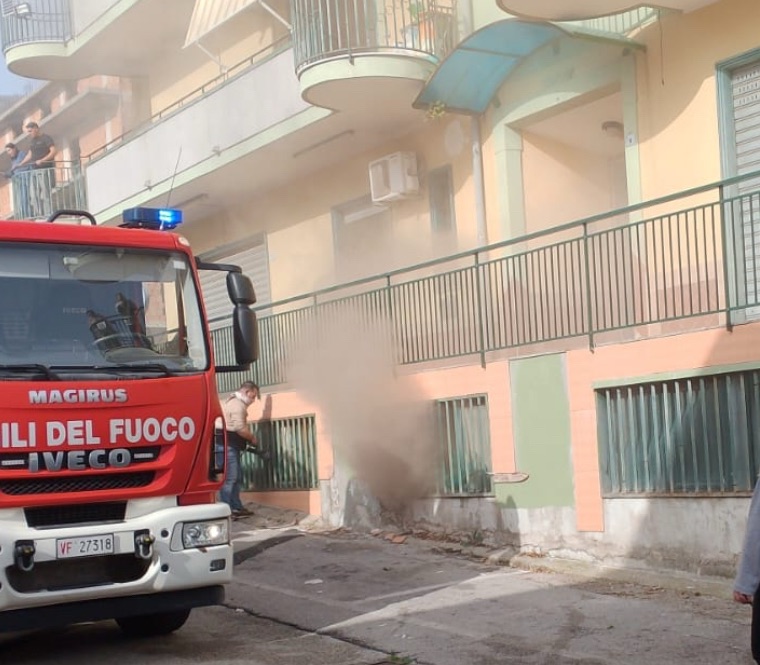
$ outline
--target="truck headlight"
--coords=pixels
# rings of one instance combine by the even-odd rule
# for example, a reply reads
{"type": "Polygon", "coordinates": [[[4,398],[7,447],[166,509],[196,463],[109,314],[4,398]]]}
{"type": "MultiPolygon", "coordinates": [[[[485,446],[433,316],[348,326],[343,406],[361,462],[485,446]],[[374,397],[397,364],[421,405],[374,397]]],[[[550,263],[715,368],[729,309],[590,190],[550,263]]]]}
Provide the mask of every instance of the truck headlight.
{"type": "Polygon", "coordinates": [[[226,544],[229,542],[229,524],[228,520],[213,520],[215,521],[193,522],[183,523],[182,536],[183,546],[187,549],[226,544]]]}

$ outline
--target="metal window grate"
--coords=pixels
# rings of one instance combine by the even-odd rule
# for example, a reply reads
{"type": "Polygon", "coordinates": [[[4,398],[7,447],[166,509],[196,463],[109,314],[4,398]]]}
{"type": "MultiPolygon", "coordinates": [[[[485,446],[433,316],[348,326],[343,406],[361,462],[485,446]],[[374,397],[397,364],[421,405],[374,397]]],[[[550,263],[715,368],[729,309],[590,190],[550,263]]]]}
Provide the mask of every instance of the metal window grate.
{"type": "Polygon", "coordinates": [[[597,390],[596,394],[600,460],[603,490],[606,495],[677,495],[746,493],[752,490],[760,459],[760,371],[748,371],[597,390]]]}
{"type": "Polygon", "coordinates": [[[492,469],[488,404],[486,394],[440,400],[436,402],[438,433],[444,449],[440,475],[436,494],[443,496],[470,496],[487,495],[493,492],[491,473],[492,469]]]}
{"type": "Polygon", "coordinates": [[[257,424],[256,433],[259,439],[272,454],[268,459],[252,454],[243,454],[243,486],[247,491],[309,490],[318,488],[315,417],[311,415],[262,421],[257,424]]]}

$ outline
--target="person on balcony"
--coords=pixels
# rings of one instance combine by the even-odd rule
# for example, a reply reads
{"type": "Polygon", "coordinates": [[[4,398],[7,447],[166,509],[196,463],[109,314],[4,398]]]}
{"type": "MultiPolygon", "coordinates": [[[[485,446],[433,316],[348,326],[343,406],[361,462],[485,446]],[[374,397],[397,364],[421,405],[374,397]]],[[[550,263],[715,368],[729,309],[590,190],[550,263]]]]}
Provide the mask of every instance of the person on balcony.
{"type": "Polygon", "coordinates": [[[11,160],[11,167],[9,171],[4,173],[5,177],[10,178],[12,182],[13,201],[15,216],[18,219],[25,219],[31,216],[30,210],[29,191],[29,176],[21,172],[29,170],[30,166],[20,166],[26,157],[27,151],[20,150],[15,143],[10,142],[6,144],[5,149],[11,160]]]}
{"type": "Polygon", "coordinates": [[[24,126],[31,139],[29,151],[19,166],[28,165],[33,171],[31,179],[31,197],[34,216],[43,217],[52,214],[51,196],[55,183],[55,158],[57,151],[54,141],[49,135],[43,133],[36,122],[30,121],[24,126]]]}

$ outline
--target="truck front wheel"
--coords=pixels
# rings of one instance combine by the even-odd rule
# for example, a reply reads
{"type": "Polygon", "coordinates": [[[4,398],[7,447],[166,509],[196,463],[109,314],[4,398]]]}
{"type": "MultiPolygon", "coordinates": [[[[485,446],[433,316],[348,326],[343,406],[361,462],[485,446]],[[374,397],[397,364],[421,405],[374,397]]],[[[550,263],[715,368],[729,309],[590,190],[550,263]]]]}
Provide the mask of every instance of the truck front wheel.
{"type": "Polygon", "coordinates": [[[177,630],[183,626],[187,620],[190,614],[190,609],[146,615],[117,618],[116,622],[126,636],[135,638],[160,636],[169,634],[177,630]]]}

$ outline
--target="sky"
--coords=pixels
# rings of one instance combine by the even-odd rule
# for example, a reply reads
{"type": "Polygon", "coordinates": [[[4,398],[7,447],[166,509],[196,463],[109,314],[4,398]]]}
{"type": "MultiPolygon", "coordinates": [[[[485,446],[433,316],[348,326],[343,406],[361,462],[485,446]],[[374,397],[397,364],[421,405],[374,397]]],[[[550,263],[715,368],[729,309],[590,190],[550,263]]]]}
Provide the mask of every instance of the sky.
{"type": "Polygon", "coordinates": [[[0,95],[8,95],[28,93],[32,89],[42,82],[31,79],[20,77],[13,74],[7,69],[2,59],[0,59],[0,95]]]}

